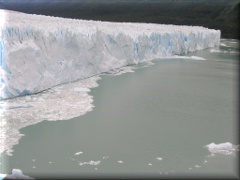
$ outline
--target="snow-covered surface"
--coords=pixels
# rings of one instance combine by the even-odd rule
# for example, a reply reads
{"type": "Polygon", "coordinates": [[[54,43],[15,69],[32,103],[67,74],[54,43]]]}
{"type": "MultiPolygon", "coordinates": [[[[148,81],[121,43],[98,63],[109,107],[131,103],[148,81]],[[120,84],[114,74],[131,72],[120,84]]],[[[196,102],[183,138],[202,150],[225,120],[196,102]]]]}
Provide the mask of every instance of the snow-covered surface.
{"type": "Polygon", "coordinates": [[[0,72],[1,92],[0,99],[5,99],[25,95],[37,93],[60,84],[66,83],[90,77],[94,75],[124,66],[163,57],[175,55],[179,55],[194,51],[216,46],[220,45],[220,31],[197,26],[185,26],[165,25],[145,23],[119,23],[68,19],[37,15],[33,15],[4,10],[0,10],[0,37],[1,41],[0,46],[1,61],[0,72]]]}

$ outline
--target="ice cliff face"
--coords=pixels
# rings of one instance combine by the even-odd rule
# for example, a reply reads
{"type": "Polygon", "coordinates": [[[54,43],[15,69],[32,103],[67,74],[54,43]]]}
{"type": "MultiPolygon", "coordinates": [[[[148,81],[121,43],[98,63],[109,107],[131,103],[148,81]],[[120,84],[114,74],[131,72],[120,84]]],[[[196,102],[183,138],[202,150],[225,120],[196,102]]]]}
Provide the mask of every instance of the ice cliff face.
{"type": "Polygon", "coordinates": [[[165,25],[141,23],[118,23],[69,19],[27,14],[12,11],[0,10],[1,23],[0,24],[0,54],[1,60],[0,62],[1,84],[0,88],[1,92],[0,99],[5,99],[39,92],[59,84],[70,82],[92,76],[112,69],[153,59],[165,56],[182,54],[210,47],[218,46],[220,42],[220,31],[197,26],[183,26],[165,25]]]}

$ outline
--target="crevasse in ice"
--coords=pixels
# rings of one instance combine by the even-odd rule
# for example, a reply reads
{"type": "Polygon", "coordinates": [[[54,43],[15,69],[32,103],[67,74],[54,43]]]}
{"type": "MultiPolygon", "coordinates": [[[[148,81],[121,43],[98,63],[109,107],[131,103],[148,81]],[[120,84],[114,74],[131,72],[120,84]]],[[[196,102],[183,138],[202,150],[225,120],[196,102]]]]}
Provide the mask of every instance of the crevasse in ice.
{"type": "Polygon", "coordinates": [[[220,45],[220,31],[197,26],[184,26],[168,25],[145,23],[119,23],[81,20],[60,18],[40,15],[33,15],[11,11],[0,10],[1,19],[0,28],[0,52],[1,62],[0,71],[1,75],[0,80],[1,84],[0,88],[1,92],[0,99],[5,99],[25,95],[37,93],[57,85],[74,81],[90,77],[116,68],[162,57],[167,56],[184,54],[190,52],[220,45]]]}

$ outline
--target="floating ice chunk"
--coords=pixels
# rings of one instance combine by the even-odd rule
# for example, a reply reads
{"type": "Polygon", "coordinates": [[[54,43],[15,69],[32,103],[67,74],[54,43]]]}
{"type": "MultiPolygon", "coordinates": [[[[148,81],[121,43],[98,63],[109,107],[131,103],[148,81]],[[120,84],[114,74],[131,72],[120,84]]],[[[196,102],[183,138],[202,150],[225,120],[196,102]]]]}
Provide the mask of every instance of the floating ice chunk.
{"type": "Polygon", "coordinates": [[[216,144],[215,143],[211,143],[205,146],[205,147],[209,148],[208,149],[213,155],[219,153],[217,154],[231,155],[237,152],[238,150],[239,152],[239,145],[233,145],[232,143],[228,142],[224,143],[216,144]]]}
{"type": "Polygon", "coordinates": [[[28,176],[24,175],[20,169],[13,169],[12,172],[12,174],[0,174],[0,180],[3,179],[35,179],[28,176]]]}
{"type": "Polygon", "coordinates": [[[211,49],[210,52],[213,53],[231,53],[231,51],[222,50],[216,49],[211,49]]]}
{"type": "Polygon", "coordinates": [[[172,56],[162,58],[164,59],[184,59],[199,60],[206,60],[206,59],[201,57],[195,56],[183,56],[176,55],[172,56]]]}
{"type": "Polygon", "coordinates": [[[79,155],[84,153],[82,152],[79,152],[75,153],[75,155],[79,155]]]}
{"type": "Polygon", "coordinates": [[[90,92],[90,89],[88,88],[74,88],[74,91],[77,92],[90,92]]]}
{"type": "Polygon", "coordinates": [[[108,159],[110,157],[108,156],[103,156],[103,159],[108,159]]]}
{"type": "Polygon", "coordinates": [[[152,166],[152,163],[147,164],[150,166],[152,166]]]}
{"type": "Polygon", "coordinates": [[[196,168],[200,168],[202,166],[196,165],[195,166],[196,168]]]}
{"type": "Polygon", "coordinates": [[[226,45],[227,44],[221,43],[220,42],[220,46],[229,47],[231,47],[226,45]]]}
{"type": "Polygon", "coordinates": [[[94,165],[95,166],[100,164],[102,162],[100,161],[92,161],[92,160],[88,162],[80,162],[79,164],[80,166],[85,165],[94,165]]]}
{"type": "Polygon", "coordinates": [[[207,60],[201,57],[195,56],[191,56],[191,59],[198,60],[207,60]]]}
{"type": "Polygon", "coordinates": [[[213,53],[218,53],[223,52],[221,50],[217,49],[211,49],[210,52],[213,53]]]}
{"type": "Polygon", "coordinates": [[[157,160],[162,161],[160,160],[164,160],[160,157],[157,157],[157,160]]]}
{"type": "Polygon", "coordinates": [[[212,153],[209,155],[207,156],[209,157],[214,157],[216,155],[212,153]]]}
{"type": "Polygon", "coordinates": [[[123,163],[123,161],[119,160],[118,163],[123,163]]]}
{"type": "Polygon", "coordinates": [[[1,174],[0,172],[0,180],[2,180],[8,175],[6,174],[1,174]]]}

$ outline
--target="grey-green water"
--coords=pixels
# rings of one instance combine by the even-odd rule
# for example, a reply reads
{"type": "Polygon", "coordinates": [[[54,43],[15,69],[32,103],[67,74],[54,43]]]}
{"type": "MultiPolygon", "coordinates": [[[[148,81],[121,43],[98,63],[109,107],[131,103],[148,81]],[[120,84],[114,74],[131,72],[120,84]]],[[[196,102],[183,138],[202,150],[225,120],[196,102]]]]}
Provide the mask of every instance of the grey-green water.
{"type": "Polygon", "coordinates": [[[21,129],[21,133],[25,135],[13,149],[13,156],[1,155],[1,167],[5,174],[15,168],[19,168],[27,175],[35,178],[42,177],[58,177],[79,178],[88,176],[95,177],[117,177],[121,178],[138,177],[155,177],[159,178],[174,177],[178,178],[195,177],[238,177],[238,155],[229,155],[217,154],[213,157],[209,156],[211,154],[205,146],[213,142],[217,144],[228,142],[238,145],[238,76],[239,44],[229,40],[221,40],[226,46],[204,50],[188,54],[188,56],[198,56],[208,59],[204,61],[187,59],[168,59],[154,60],[154,65],[144,68],[139,64],[134,73],[127,73],[117,76],[105,75],[98,81],[99,87],[92,89],[90,93],[94,98],[94,106],[93,111],[66,121],[45,121],[21,129]]]}

